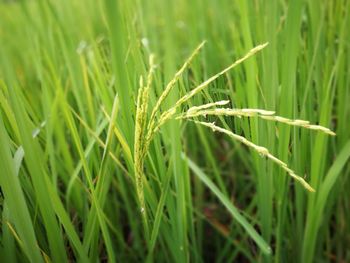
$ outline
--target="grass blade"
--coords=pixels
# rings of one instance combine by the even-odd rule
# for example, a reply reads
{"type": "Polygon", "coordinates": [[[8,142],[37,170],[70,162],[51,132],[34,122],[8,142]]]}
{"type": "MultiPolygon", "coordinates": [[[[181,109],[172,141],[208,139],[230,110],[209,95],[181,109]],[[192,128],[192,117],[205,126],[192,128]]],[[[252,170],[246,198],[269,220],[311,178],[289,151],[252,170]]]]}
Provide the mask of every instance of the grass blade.
{"type": "Polygon", "coordinates": [[[217,196],[220,201],[226,208],[237,222],[245,229],[247,233],[255,242],[262,251],[263,253],[267,254],[271,254],[271,248],[254,228],[244,217],[239,211],[232,203],[229,198],[222,194],[222,193],[217,187],[203,171],[191,160],[183,153],[182,157],[188,164],[190,168],[197,177],[217,196]]]}

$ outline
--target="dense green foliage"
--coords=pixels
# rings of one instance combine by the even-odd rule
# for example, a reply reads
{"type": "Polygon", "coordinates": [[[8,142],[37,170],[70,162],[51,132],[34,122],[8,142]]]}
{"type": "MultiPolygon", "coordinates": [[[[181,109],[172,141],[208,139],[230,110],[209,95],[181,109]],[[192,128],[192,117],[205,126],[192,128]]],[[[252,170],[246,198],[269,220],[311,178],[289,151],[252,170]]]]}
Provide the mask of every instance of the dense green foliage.
{"type": "Polygon", "coordinates": [[[95,262],[99,261],[122,262],[311,262],[350,261],[350,200],[349,196],[350,152],[350,44],[349,24],[350,0],[300,0],[290,1],[142,0],[59,0],[0,1],[0,155],[1,217],[0,262],[95,262]],[[148,118],[166,86],[193,51],[205,39],[206,44],[184,71],[154,117],[158,119],[185,94],[243,56],[255,46],[269,41],[268,46],[221,76],[178,108],[178,114],[192,106],[229,99],[231,108],[262,108],[292,119],[302,119],[331,128],[338,136],[331,137],[320,132],[254,118],[239,118],[223,116],[197,117],[232,131],[269,150],[305,179],[317,192],[312,193],[290,178],[283,169],[234,139],[195,123],[172,119],[163,124],[146,147],[142,147],[142,129],[146,124],[137,120],[137,101],[140,78],[146,83],[151,68],[153,79],[149,86],[148,109],[138,112],[139,118],[148,118]],[[150,54],[154,54],[154,69],[149,62],[150,54]],[[135,158],[144,148],[147,152],[139,159],[135,158]]]}

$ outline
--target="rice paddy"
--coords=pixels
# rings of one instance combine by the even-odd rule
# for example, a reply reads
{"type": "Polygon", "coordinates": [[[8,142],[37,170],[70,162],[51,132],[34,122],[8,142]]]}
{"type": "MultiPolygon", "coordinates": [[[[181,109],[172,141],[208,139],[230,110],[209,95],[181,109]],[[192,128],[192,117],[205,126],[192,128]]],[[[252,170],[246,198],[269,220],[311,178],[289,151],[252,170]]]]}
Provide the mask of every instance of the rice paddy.
{"type": "Polygon", "coordinates": [[[120,1],[65,0],[59,1],[30,0],[26,1],[0,1],[0,214],[0,262],[350,262],[350,204],[349,200],[350,148],[350,38],[348,33],[350,0],[324,1],[302,0],[292,1],[183,1],[142,0],[120,1]]]}

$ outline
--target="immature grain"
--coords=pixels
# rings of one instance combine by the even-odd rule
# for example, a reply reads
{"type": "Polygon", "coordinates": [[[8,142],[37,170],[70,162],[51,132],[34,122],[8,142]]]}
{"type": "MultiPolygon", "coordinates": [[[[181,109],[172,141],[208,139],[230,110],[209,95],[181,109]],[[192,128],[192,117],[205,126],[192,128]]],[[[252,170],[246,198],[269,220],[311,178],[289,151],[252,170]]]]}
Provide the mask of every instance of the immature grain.
{"type": "Polygon", "coordinates": [[[138,93],[135,125],[134,146],[134,162],[135,180],[137,195],[140,206],[140,211],[142,215],[143,221],[144,226],[147,237],[149,233],[148,221],[147,223],[146,206],[144,196],[143,182],[144,178],[144,159],[148,150],[145,146],[145,138],[147,123],[148,104],[149,98],[149,93],[152,82],[153,75],[155,66],[154,63],[154,57],[155,56],[151,55],[149,60],[150,68],[148,73],[146,86],[144,86],[142,75],[140,78],[140,87],[138,93]]]}
{"type": "Polygon", "coordinates": [[[223,133],[236,140],[244,144],[255,151],[262,156],[264,156],[271,160],[277,164],[284,170],[294,179],[298,181],[304,188],[311,192],[315,192],[315,191],[303,178],[299,176],[282,161],[277,158],[270,153],[267,148],[260,146],[257,145],[248,140],[244,137],[236,134],[231,131],[228,130],[215,125],[214,123],[203,122],[199,121],[193,121],[197,124],[199,124],[207,127],[212,129],[214,132],[217,131],[223,133]]]}
{"type": "Polygon", "coordinates": [[[213,76],[208,79],[193,89],[178,100],[173,107],[172,107],[167,111],[163,113],[160,117],[159,122],[165,123],[168,120],[172,118],[175,114],[178,107],[208,86],[211,83],[225,73],[234,68],[250,57],[264,48],[269,44],[265,43],[257,46],[250,50],[246,55],[241,58],[237,60],[232,64],[220,72],[213,76]]]}
{"type": "Polygon", "coordinates": [[[183,65],[176,73],[166,86],[166,87],[158,99],[152,111],[149,121],[147,129],[148,131],[145,142],[147,148],[154,134],[158,129],[157,127],[161,126],[164,122],[160,123],[157,124],[156,120],[155,119],[157,113],[160,109],[161,104],[163,103],[185,70],[196,56],[202,48],[206,42],[207,41],[202,41],[198,46],[187,59],[183,65]]]}
{"type": "Polygon", "coordinates": [[[193,118],[200,116],[224,116],[247,117],[256,117],[267,120],[282,123],[289,125],[322,132],[330,135],[335,136],[336,134],[328,128],[324,127],[325,126],[310,124],[310,121],[296,119],[294,120],[279,116],[275,116],[275,111],[270,111],[259,109],[236,109],[224,108],[206,109],[204,110],[199,107],[192,107],[185,113],[177,117],[177,119],[193,118]]]}

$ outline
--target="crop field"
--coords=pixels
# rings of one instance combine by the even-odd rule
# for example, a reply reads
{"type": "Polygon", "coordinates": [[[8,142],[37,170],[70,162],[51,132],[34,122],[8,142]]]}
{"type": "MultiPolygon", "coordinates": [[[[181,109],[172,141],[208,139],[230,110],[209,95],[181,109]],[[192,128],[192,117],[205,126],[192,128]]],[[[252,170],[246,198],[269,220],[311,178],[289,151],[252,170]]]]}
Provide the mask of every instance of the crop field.
{"type": "Polygon", "coordinates": [[[303,262],[350,262],[350,0],[344,0],[122,0],[0,0],[0,262],[82,262],[303,262]]]}

